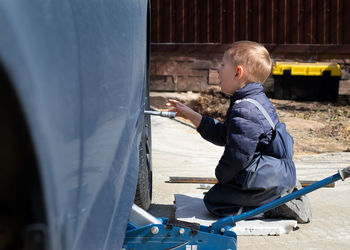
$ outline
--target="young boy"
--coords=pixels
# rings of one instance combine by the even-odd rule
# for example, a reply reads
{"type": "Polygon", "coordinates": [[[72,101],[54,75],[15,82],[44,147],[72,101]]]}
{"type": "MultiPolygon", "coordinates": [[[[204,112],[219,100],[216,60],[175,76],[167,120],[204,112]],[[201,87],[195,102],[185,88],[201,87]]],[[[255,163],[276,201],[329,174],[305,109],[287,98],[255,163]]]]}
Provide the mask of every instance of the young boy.
{"type": "MultiPolygon", "coordinates": [[[[224,152],[215,170],[215,174],[218,180],[218,184],[214,185],[204,197],[204,203],[209,211],[218,216],[226,216],[243,212],[274,200],[293,189],[296,183],[295,168],[290,156],[291,163],[283,166],[273,166],[274,161],[265,169],[257,171],[251,169],[247,173],[247,169],[255,166],[259,155],[269,146],[275,135],[274,127],[279,121],[275,109],[263,91],[262,85],[271,72],[272,62],[268,52],[265,47],[257,43],[248,41],[241,41],[235,43],[225,51],[222,65],[219,69],[219,75],[221,91],[230,96],[230,105],[226,114],[226,119],[224,123],[208,116],[201,115],[185,105],[169,98],[167,106],[179,116],[191,120],[203,138],[217,145],[225,146],[224,152]],[[257,107],[258,103],[267,111],[266,115],[257,107]],[[246,101],[241,99],[249,99],[254,101],[246,101]],[[267,115],[271,118],[269,123],[267,115]]],[[[292,157],[292,147],[288,153],[292,157]]]]}

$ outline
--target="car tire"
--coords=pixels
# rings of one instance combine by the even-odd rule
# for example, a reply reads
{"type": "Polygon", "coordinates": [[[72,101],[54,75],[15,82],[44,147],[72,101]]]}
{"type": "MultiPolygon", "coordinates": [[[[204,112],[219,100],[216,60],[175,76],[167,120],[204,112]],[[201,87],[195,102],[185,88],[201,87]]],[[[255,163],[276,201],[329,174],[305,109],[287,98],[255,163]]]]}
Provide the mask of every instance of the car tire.
{"type": "Polygon", "coordinates": [[[137,185],[135,198],[134,203],[145,210],[147,210],[151,204],[152,192],[152,173],[150,163],[150,152],[149,143],[147,143],[149,138],[146,133],[147,128],[146,126],[141,136],[139,151],[139,164],[138,181],[137,185]]]}

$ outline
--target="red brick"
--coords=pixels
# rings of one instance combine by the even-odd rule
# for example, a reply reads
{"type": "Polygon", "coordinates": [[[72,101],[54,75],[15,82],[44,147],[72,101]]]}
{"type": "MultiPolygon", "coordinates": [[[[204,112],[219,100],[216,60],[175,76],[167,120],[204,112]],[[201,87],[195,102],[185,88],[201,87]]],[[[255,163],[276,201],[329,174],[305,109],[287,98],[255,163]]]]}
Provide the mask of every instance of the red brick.
{"type": "Polygon", "coordinates": [[[159,75],[168,75],[189,76],[205,76],[207,75],[207,71],[193,69],[188,65],[192,64],[188,62],[181,62],[169,60],[170,61],[157,61],[156,64],[156,74],[159,75]]]}
{"type": "Polygon", "coordinates": [[[218,71],[216,70],[210,69],[209,72],[209,79],[208,84],[218,84],[220,83],[218,71]]]}
{"type": "Polygon", "coordinates": [[[339,83],[339,95],[349,95],[350,97],[350,80],[341,80],[339,83]]]}
{"type": "Polygon", "coordinates": [[[156,75],[156,62],[152,61],[150,63],[150,75],[156,75]]]}
{"type": "Polygon", "coordinates": [[[172,76],[151,76],[150,79],[150,85],[149,87],[151,91],[176,91],[176,85],[174,80],[172,76]]]}
{"type": "Polygon", "coordinates": [[[202,91],[204,86],[207,85],[207,77],[191,77],[179,76],[177,80],[177,90],[180,91],[202,91]]]}
{"type": "Polygon", "coordinates": [[[192,69],[208,69],[212,67],[212,62],[208,60],[195,60],[194,62],[189,65],[192,69]]]}

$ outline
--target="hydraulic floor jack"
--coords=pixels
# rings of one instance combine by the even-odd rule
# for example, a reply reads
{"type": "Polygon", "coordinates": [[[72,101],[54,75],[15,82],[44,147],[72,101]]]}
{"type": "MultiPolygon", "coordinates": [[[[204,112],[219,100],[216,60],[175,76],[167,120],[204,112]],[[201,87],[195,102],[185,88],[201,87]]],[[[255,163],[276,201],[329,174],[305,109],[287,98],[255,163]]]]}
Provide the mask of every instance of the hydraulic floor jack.
{"type": "Polygon", "coordinates": [[[169,220],[166,218],[156,218],[140,208],[134,205],[132,209],[127,229],[123,249],[134,250],[145,249],[149,250],[168,249],[198,250],[206,249],[210,250],[237,249],[237,235],[229,229],[235,226],[236,222],[247,219],[252,218],[257,215],[277,207],[287,202],[341,179],[344,180],[350,176],[350,166],[338,171],[338,173],[297,191],[262,206],[239,215],[225,217],[212,224],[211,226],[207,226],[175,220],[169,220]]]}

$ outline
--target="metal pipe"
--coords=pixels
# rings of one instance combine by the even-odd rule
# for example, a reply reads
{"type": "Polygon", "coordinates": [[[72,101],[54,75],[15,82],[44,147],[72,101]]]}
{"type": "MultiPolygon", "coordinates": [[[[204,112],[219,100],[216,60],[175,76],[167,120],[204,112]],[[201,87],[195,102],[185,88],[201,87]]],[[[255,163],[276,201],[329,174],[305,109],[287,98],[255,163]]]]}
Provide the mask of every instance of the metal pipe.
{"type": "MultiPolygon", "coordinates": [[[[204,184],[202,183],[211,184],[215,184],[218,182],[216,178],[210,177],[184,177],[170,176],[169,179],[170,180],[165,182],[170,183],[197,183],[204,184]]],[[[318,181],[303,180],[299,180],[299,181],[302,186],[302,187],[306,187],[312,185],[312,184],[317,182],[318,181]]],[[[335,183],[331,183],[324,186],[322,187],[328,187],[333,188],[335,187],[335,183]]]]}
{"type": "Polygon", "coordinates": [[[146,115],[155,115],[163,117],[174,118],[175,118],[176,114],[176,112],[166,111],[159,111],[145,110],[144,113],[146,115]]]}
{"type": "Polygon", "coordinates": [[[146,211],[139,207],[135,204],[133,204],[129,219],[129,222],[136,226],[137,227],[139,227],[151,224],[162,224],[162,221],[159,219],[150,214],[146,211]]]}

